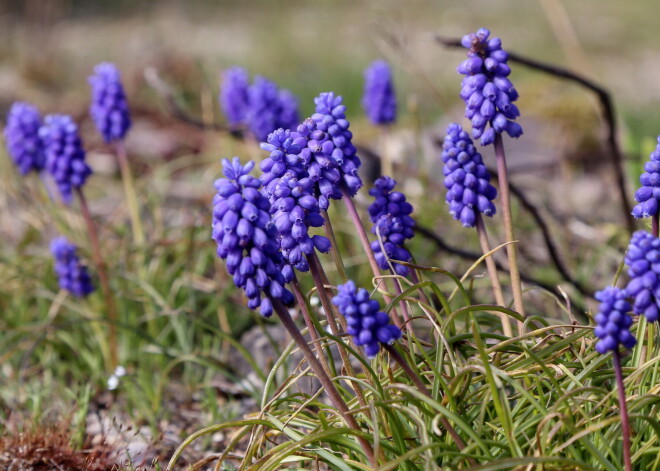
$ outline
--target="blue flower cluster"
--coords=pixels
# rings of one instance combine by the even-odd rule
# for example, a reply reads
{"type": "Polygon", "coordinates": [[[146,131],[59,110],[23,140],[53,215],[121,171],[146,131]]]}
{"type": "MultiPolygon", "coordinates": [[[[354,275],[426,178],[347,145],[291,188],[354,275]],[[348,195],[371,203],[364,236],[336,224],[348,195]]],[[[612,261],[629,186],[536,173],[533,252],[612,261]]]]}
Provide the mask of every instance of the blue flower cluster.
{"type": "Polygon", "coordinates": [[[218,179],[215,183],[217,191],[213,201],[213,212],[212,235],[218,246],[217,251],[218,256],[226,261],[228,273],[232,275],[234,283],[245,291],[250,309],[258,309],[262,315],[268,317],[273,313],[271,298],[280,300],[287,305],[293,302],[293,295],[285,286],[286,280],[279,267],[281,258],[276,240],[276,229],[269,216],[270,204],[267,198],[260,192],[261,182],[250,174],[255,162],[250,162],[243,166],[237,156],[231,162],[227,158],[222,161],[225,178],[218,179]]]}
{"type": "Polygon", "coordinates": [[[6,140],[8,153],[23,176],[33,170],[39,172],[45,167],[45,156],[43,150],[43,144],[39,134],[39,129],[41,125],[41,118],[37,108],[27,103],[21,102],[15,102],[11,107],[7,117],[7,122],[4,131],[4,135],[6,140]]]}
{"type": "Polygon", "coordinates": [[[490,217],[496,213],[496,209],[492,201],[497,197],[497,191],[490,183],[490,175],[468,134],[456,122],[449,125],[443,145],[442,159],[444,163],[443,170],[445,186],[448,190],[446,201],[449,205],[450,213],[456,220],[460,220],[464,227],[474,227],[476,220],[476,211],[490,217]]]}
{"type": "Polygon", "coordinates": [[[323,225],[324,219],[320,212],[318,201],[313,192],[314,184],[309,177],[298,179],[291,173],[287,172],[280,178],[275,179],[265,188],[265,192],[271,201],[271,209],[272,219],[280,237],[280,246],[284,259],[291,265],[301,272],[309,271],[309,266],[305,256],[313,253],[315,248],[323,253],[327,253],[330,249],[330,242],[326,237],[318,235],[309,236],[308,231],[309,227],[319,227],[323,225]]]}
{"type": "Polygon", "coordinates": [[[629,267],[628,273],[631,278],[626,288],[628,295],[634,298],[633,313],[640,315],[644,315],[649,322],[656,322],[660,317],[660,240],[646,231],[636,231],[632,237],[625,258],[625,262],[629,267]]]}
{"type": "Polygon", "coordinates": [[[85,161],[86,154],[79,136],[78,127],[70,116],[55,114],[44,117],[44,124],[39,131],[39,135],[44,145],[46,161],[45,167],[52,175],[57,185],[63,200],[68,205],[72,199],[72,190],[83,186],[88,176],[92,173],[85,161]]]}
{"type": "Polygon", "coordinates": [[[261,76],[256,76],[250,86],[248,72],[239,67],[231,67],[224,72],[220,92],[220,104],[231,128],[235,128],[245,125],[259,142],[267,139],[268,134],[279,128],[289,129],[293,128],[299,123],[298,104],[297,100],[293,94],[287,90],[280,90],[275,83],[261,76]]]}
{"type": "Polygon", "coordinates": [[[90,114],[99,132],[103,137],[106,143],[123,139],[131,126],[131,121],[128,104],[121,81],[120,72],[114,64],[105,62],[95,66],[94,73],[88,80],[92,90],[92,102],[90,108],[90,114]]]}
{"type": "Polygon", "coordinates": [[[372,63],[364,72],[365,83],[362,104],[366,114],[371,122],[376,125],[384,125],[393,123],[396,119],[397,107],[395,92],[392,80],[392,73],[389,65],[386,61],[378,60],[372,63]]]}
{"type": "Polygon", "coordinates": [[[656,148],[650,155],[650,160],[645,164],[644,168],[645,172],[641,174],[640,179],[641,187],[635,192],[635,198],[638,203],[632,210],[632,215],[636,218],[640,218],[651,217],[658,214],[660,198],[660,135],[657,139],[658,144],[656,148]]]}
{"type": "Polygon", "coordinates": [[[331,301],[338,307],[339,311],[345,318],[348,326],[347,330],[357,346],[364,346],[367,357],[372,358],[376,356],[380,348],[380,344],[389,345],[403,336],[401,330],[390,322],[389,315],[381,311],[378,301],[370,299],[368,291],[362,288],[358,289],[353,281],[337,286],[338,293],[331,301]]]}
{"type": "MultiPolygon", "coordinates": [[[[412,255],[403,245],[406,239],[411,239],[414,235],[415,222],[410,215],[413,210],[412,205],[406,201],[405,195],[398,191],[393,191],[397,182],[388,176],[381,176],[376,180],[373,188],[369,190],[369,194],[374,197],[374,201],[368,208],[370,219],[374,224],[372,228],[372,233],[380,235],[380,240],[372,241],[371,246],[379,266],[383,270],[389,269],[389,260],[412,261],[412,255]],[[383,254],[382,247],[385,251],[383,254]]],[[[405,276],[409,273],[409,268],[400,264],[392,262],[392,266],[397,274],[405,276]]]]}
{"type": "MultiPolygon", "coordinates": [[[[314,101],[316,106],[315,111],[311,118],[316,124],[316,130],[326,133],[334,148],[330,153],[330,145],[324,143],[325,147],[318,149],[335,160],[340,171],[343,185],[347,189],[350,196],[354,196],[362,185],[358,172],[361,163],[359,158],[356,154],[356,149],[352,142],[352,134],[349,128],[350,124],[345,115],[346,107],[342,104],[343,100],[341,96],[336,95],[332,92],[326,92],[319,95],[314,101]]],[[[315,152],[317,148],[309,147],[315,152]]],[[[312,139],[320,143],[319,139],[312,139]]]]}
{"type": "Polygon", "coordinates": [[[496,135],[506,131],[511,137],[516,138],[522,135],[523,131],[520,125],[514,121],[520,114],[518,109],[514,103],[519,96],[513,85],[507,77],[512,71],[507,64],[508,58],[508,53],[502,49],[500,38],[489,38],[490,34],[489,30],[482,28],[475,33],[468,34],[462,38],[462,45],[468,49],[468,58],[458,66],[457,71],[461,74],[466,75],[463,80],[460,95],[466,104],[466,117],[472,121],[472,138],[477,139],[481,138],[481,145],[488,145],[493,143],[496,135]],[[486,129],[489,123],[490,127],[486,129]]]}
{"type": "Polygon", "coordinates": [[[629,329],[632,323],[632,319],[628,313],[633,309],[627,300],[628,294],[626,291],[615,287],[609,287],[601,291],[597,292],[595,296],[598,301],[600,301],[599,310],[595,318],[596,324],[595,333],[596,337],[600,339],[597,343],[595,348],[599,353],[604,354],[610,351],[616,351],[620,345],[629,349],[633,347],[636,343],[635,337],[630,333],[629,329]]]}
{"type": "Polygon", "coordinates": [[[64,237],[60,237],[53,240],[50,246],[51,252],[55,259],[55,271],[58,276],[60,288],[68,291],[77,297],[86,297],[95,290],[86,266],[82,265],[77,255],[77,248],[64,237]]]}
{"type": "Polygon", "coordinates": [[[220,92],[220,105],[226,117],[230,127],[236,127],[245,123],[248,107],[248,102],[249,76],[246,70],[237,66],[226,69],[223,74],[220,92]]]}

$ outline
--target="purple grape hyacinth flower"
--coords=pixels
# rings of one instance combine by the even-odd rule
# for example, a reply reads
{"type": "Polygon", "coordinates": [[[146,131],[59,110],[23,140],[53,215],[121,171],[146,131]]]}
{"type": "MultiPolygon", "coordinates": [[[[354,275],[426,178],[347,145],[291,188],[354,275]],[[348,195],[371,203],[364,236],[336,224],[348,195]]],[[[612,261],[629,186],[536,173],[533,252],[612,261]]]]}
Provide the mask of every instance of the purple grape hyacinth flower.
{"type": "Polygon", "coordinates": [[[90,108],[90,113],[97,129],[107,144],[114,141],[123,139],[131,126],[131,119],[128,104],[123,87],[119,70],[113,63],[104,62],[95,66],[94,73],[88,80],[92,90],[92,102],[90,108]]]}
{"type": "Polygon", "coordinates": [[[514,121],[520,114],[518,109],[513,102],[517,100],[519,95],[508,78],[511,70],[507,64],[508,58],[508,53],[502,49],[500,38],[493,38],[489,39],[490,33],[489,29],[481,28],[475,33],[471,33],[463,37],[461,43],[468,51],[468,58],[458,66],[457,71],[465,76],[462,81],[460,96],[466,103],[466,117],[472,121],[472,137],[480,140],[482,146],[493,144],[496,135],[506,131],[513,138],[517,138],[523,134],[522,127],[514,121]]]}
{"type": "Polygon", "coordinates": [[[55,271],[58,276],[60,288],[70,292],[75,296],[80,298],[85,297],[92,293],[95,289],[86,266],[82,265],[77,255],[77,248],[64,237],[60,237],[53,240],[50,246],[51,252],[55,259],[55,271]]]}
{"type": "Polygon", "coordinates": [[[249,104],[248,92],[249,86],[249,76],[246,70],[237,66],[226,69],[222,75],[222,81],[220,91],[220,105],[227,119],[229,126],[233,128],[243,125],[246,121],[249,104]]]}
{"type": "Polygon", "coordinates": [[[45,165],[45,158],[42,141],[39,135],[39,129],[41,125],[41,119],[40,114],[36,107],[30,104],[22,102],[13,103],[7,116],[7,122],[4,131],[4,135],[6,140],[8,153],[23,176],[33,170],[37,172],[41,171],[45,165]]]}
{"type": "Polygon", "coordinates": [[[476,212],[492,217],[496,213],[496,209],[492,201],[497,197],[497,190],[490,183],[490,175],[484,163],[481,155],[477,151],[468,134],[457,123],[453,123],[448,126],[443,146],[442,158],[443,162],[444,185],[448,190],[446,201],[449,205],[450,213],[456,220],[460,220],[464,227],[474,227],[476,222],[476,212]]]}
{"type": "Polygon", "coordinates": [[[78,131],[78,127],[71,117],[67,115],[54,114],[56,115],[47,115],[44,119],[44,123],[39,130],[39,136],[43,140],[46,160],[45,167],[52,175],[57,185],[64,203],[70,204],[72,197],[72,190],[83,186],[87,178],[92,172],[85,160],[86,155],[78,131]]]}
{"type": "Polygon", "coordinates": [[[638,231],[633,234],[626,253],[625,262],[629,267],[628,273],[631,278],[625,290],[630,297],[634,298],[633,312],[638,315],[644,315],[649,322],[656,322],[660,317],[660,240],[646,231],[638,231]]]}
{"type": "Polygon", "coordinates": [[[633,309],[626,299],[629,295],[626,291],[615,287],[608,287],[603,290],[596,293],[595,298],[600,302],[598,314],[595,317],[596,324],[595,333],[596,337],[600,339],[597,343],[595,348],[599,353],[604,354],[610,351],[616,351],[620,345],[628,349],[632,348],[636,343],[635,337],[630,333],[629,329],[632,324],[632,319],[628,313],[633,309]]]}
{"type": "Polygon", "coordinates": [[[365,70],[364,75],[365,81],[362,105],[371,123],[375,125],[383,125],[390,124],[396,121],[397,105],[393,82],[391,69],[388,63],[383,60],[376,60],[365,70]]]}
{"type": "Polygon", "coordinates": [[[297,102],[291,93],[285,90],[280,91],[275,83],[258,75],[248,90],[248,110],[246,118],[248,126],[253,135],[260,141],[266,140],[269,134],[280,127],[286,129],[298,124],[297,102]]]}
{"type": "Polygon", "coordinates": [[[660,136],[658,136],[656,149],[650,155],[650,160],[645,164],[644,168],[645,172],[641,174],[640,179],[641,187],[635,192],[635,198],[638,203],[632,210],[632,215],[636,218],[640,218],[651,217],[657,215],[660,209],[660,136]]]}
{"type": "Polygon", "coordinates": [[[401,330],[396,326],[390,323],[390,319],[387,313],[381,311],[378,301],[370,299],[368,291],[362,288],[358,289],[353,281],[337,286],[338,293],[331,301],[337,306],[339,311],[345,318],[348,326],[347,331],[353,338],[356,345],[364,347],[368,358],[373,358],[378,354],[381,344],[390,345],[402,336],[401,330]]]}
{"type": "MultiPolygon", "coordinates": [[[[412,205],[406,201],[405,195],[398,191],[393,191],[397,182],[388,176],[381,176],[376,180],[373,188],[369,190],[369,194],[375,199],[368,209],[370,220],[374,223],[371,232],[379,235],[381,240],[371,241],[371,247],[379,266],[383,270],[390,269],[389,261],[393,259],[408,262],[412,260],[412,255],[404,246],[405,240],[410,239],[414,236],[415,221],[410,215],[413,210],[412,205]],[[382,252],[381,241],[386,252],[382,252]]],[[[397,263],[391,262],[395,272],[400,275],[405,276],[410,272],[408,267],[397,263]]]]}
{"type": "Polygon", "coordinates": [[[316,130],[327,133],[329,139],[319,140],[316,135],[310,134],[309,148],[314,152],[320,151],[331,156],[335,161],[341,174],[342,183],[348,192],[350,196],[354,196],[362,185],[362,181],[358,174],[358,170],[361,164],[360,160],[356,153],[356,149],[352,142],[352,134],[349,128],[350,124],[345,115],[346,106],[342,104],[343,100],[341,96],[336,95],[332,92],[325,92],[315,98],[316,112],[310,117],[316,124],[316,130]],[[326,140],[331,142],[335,149],[330,150],[330,144],[325,144],[326,140]]]}
{"type": "Polygon", "coordinates": [[[248,299],[248,307],[253,310],[258,308],[262,316],[269,317],[273,311],[271,298],[281,300],[285,305],[293,304],[293,294],[285,287],[286,279],[279,267],[282,261],[278,248],[276,229],[269,215],[271,205],[266,197],[260,192],[261,182],[249,173],[255,165],[252,161],[243,166],[237,156],[230,162],[227,158],[222,161],[224,177],[214,182],[217,192],[213,201],[212,237],[217,243],[217,253],[226,263],[228,273],[232,275],[235,285],[243,289],[248,299]]]}
{"type": "Polygon", "coordinates": [[[308,231],[309,227],[322,227],[324,219],[320,212],[318,200],[313,194],[314,183],[309,177],[299,179],[291,172],[287,172],[281,178],[273,179],[264,190],[271,202],[271,211],[272,219],[279,235],[280,246],[284,259],[292,266],[303,273],[310,269],[305,256],[313,253],[315,249],[326,254],[330,249],[330,242],[326,237],[318,235],[309,236],[308,231]]]}

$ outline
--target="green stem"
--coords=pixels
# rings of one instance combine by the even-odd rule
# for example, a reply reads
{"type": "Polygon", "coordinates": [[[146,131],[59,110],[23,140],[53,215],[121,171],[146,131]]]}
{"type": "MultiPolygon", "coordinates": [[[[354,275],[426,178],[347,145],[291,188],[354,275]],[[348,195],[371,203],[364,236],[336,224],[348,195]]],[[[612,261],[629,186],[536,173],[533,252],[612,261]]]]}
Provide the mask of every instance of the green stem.
{"type": "Polygon", "coordinates": [[[520,276],[517,259],[517,249],[514,240],[508,173],[504,148],[501,134],[496,133],[494,145],[497,163],[499,189],[502,200],[502,210],[504,222],[507,245],[507,252],[515,310],[523,315],[525,314],[523,302],[521,281],[520,276]]]}
{"type": "Polygon", "coordinates": [[[145,237],[141,222],[139,208],[138,200],[125,146],[122,140],[115,141],[114,147],[121,171],[127,205],[132,225],[134,242],[139,246],[143,245],[145,241],[145,237]]]}
{"type": "Polygon", "coordinates": [[[346,283],[348,280],[344,264],[338,249],[337,242],[334,232],[327,210],[322,210],[321,213],[324,219],[323,227],[327,238],[328,238],[331,244],[331,254],[342,283],[346,283]]]}

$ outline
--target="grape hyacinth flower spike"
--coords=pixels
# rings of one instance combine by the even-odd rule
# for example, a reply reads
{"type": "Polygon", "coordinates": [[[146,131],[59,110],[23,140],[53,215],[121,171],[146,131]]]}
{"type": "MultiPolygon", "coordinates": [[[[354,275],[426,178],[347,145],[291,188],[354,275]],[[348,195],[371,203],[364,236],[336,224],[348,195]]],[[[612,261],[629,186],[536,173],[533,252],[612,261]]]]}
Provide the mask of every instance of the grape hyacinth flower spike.
{"type": "Polygon", "coordinates": [[[280,91],[275,83],[258,75],[248,90],[248,110],[246,118],[249,129],[258,141],[265,141],[269,134],[279,128],[288,129],[298,124],[297,101],[290,92],[280,91]]]}
{"type": "Polygon", "coordinates": [[[64,237],[60,237],[53,240],[50,246],[51,252],[55,259],[55,270],[58,276],[60,288],[73,294],[74,296],[82,298],[87,296],[95,290],[86,266],[82,265],[77,255],[77,248],[64,237]]]}
{"type": "Polygon", "coordinates": [[[246,70],[237,66],[226,69],[222,75],[222,81],[220,91],[220,105],[229,125],[229,127],[233,129],[245,124],[247,116],[249,104],[248,92],[249,88],[249,76],[246,70]]]}
{"type": "Polygon", "coordinates": [[[223,158],[222,165],[225,178],[218,179],[215,183],[217,192],[213,201],[213,212],[212,235],[217,244],[217,255],[226,261],[227,270],[233,277],[234,283],[245,291],[250,309],[258,309],[263,316],[268,317],[273,313],[272,298],[288,305],[293,302],[293,294],[284,287],[286,282],[279,268],[281,258],[276,240],[276,229],[269,216],[270,204],[265,196],[259,190],[262,183],[250,173],[254,166],[254,161],[242,166],[237,156],[231,161],[223,158]]]}
{"type": "Polygon", "coordinates": [[[490,175],[484,163],[481,155],[476,149],[468,134],[457,123],[453,123],[448,126],[443,145],[442,159],[443,163],[444,184],[447,189],[446,201],[449,206],[449,211],[453,218],[460,221],[466,227],[475,227],[477,213],[491,217],[497,212],[493,202],[497,195],[497,190],[490,183],[490,175]]]}
{"type": "Polygon", "coordinates": [[[468,49],[468,58],[458,66],[457,71],[465,76],[463,80],[460,95],[466,104],[466,117],[472,121],[472,138],[481,140],[481,145],[488,145],[494,143],[496,134],[507,132],[510,137],[517,138],[523,133],[521,126],[514,121],[520,114],[518,109],[514,103],[518,98],[518,94],[513,85],[507,77],[512,71],[507,64],[508,54],[503,49],[499,38],[489,38],[490,34],[489,30],[482,28],[475,33],[468,34],[462,38],[462,45],[468,49]]]}
{"type": "Polygon", "coordinates": [[[45,164],[46,168],[52,175],[57,185],[64,203],[70,205],[72,198],[72,191],[83,186],[87,178],[92,173],[85,161],[86,154],[79,136],[77,126],[71,117],[67,115],[55,114],[44,117],[44,123],[39,130],[39,136],[43,141],[46,160],[45,164]]]}
{"type": "MultiPolygon", "coordinates": [[[[447,189],[446,201],[449,206],[449,211],[453,218],[460,221],[464,227],[476,227],[481,247],[484,254],[491,252],[491,248],[482,215],[491,217],[497,212],[493,202],[497,195],[497,191],[490,183],[490,175],[480,154],[476,149],[468,134],[457,123],[452,123],[448,126],[443,145],[442,157],[443,163],[444,184],[447,189]]],[[[496,302],[502,306],[506,305],[499,280],[496,266],[492,257],[487,257],[485,261],[496,302]]],[[[512,335],[511,325],[508,316],[501,312],[496,314],[501,318],[504,335],[512,335]]]]}
{"type": "Polygon", "coordinates": [[[368,357],[373,358],[378,354],[381,344],[390,345],[403,336],[401,330],[390,322],[389,316],[384,312],[380,311],[380,306],[378,301],[370,299],[368,291],[362,288],[358,289],[353,281],[348,281],[347,283],[337,286],[338,293],[332,300],[346,320],[348,327],[348,332],[353,338],[356,345],[363,346],[368,357]]]}
{"type": "Polygon", "coordinates": [[[631,430],[625,394],[625,388],[621,362],[620,346],[630,350],[636,343],[636,338],[628,331],[633,321],[628,313],[633,309],[626,299],[631,295],[627,291],[614,287],[608,287],[596,293],[595,297],[600,302],[599,311],[595,318],[596,324],[595,335],[599,339],[595,348],[599,353],[604,354],[611,351],[613,355],[613,361],[618,392],[619,408],[622,425],[622,433],[624,457],[624,470],[632,471],[631,448],[631,430]]]}
{"type": "Polygon", "coordinates": [[[392,81],[392,72],[388,62],[381,60],[376,60],[364,71],[364,77],[365,81],[362,105],[371,123],[375,125],[387,125],[396,121],[397,105],[393,82],[392,81]]]}
{"type": "Polygon", "coordinates": [[[629,267],[628,273],[631,278],[625,290],[630,297],[634,298],[633,312],[638,315],[644,315],[649,322],[657,322],[660,318],[660,239],[645,231],[636,231],[632,237],[625,258],[625,262],[629,267]]]}
{"type": "Polygon", "coordinates": [[[124,91],[119,70],[114,64],[106,62],[95,65],[94,72],[88,79],[92,92],[92,102],[90,108],[90,114],[97,129],[106,143],[124,139],[131,125],[131,119],[127,100],[124,91]]]}
{"type": "Polygon", "coordinates": [[[639,203],[632,209],[632,215],[636,218],[640,218],[653,217],[653,235],[658,238],[659,234],[658,219],[660,211],[660,138],[658,135],[656,148],[650,155],[650,159],[644,166],[644,173],[641,174],[640,181],[641,187],[635,192],[635,200],[639,203]]]}
{"type": "Polygon", "coordinates": [[[403,276],[409,275],[409,267],[389,261],[393,259],[408,262],[412,260],[412,255],[404,246],[404,241],[413,238],[415,222],[411,216],[413,208],[402,192],[394,191],[397,181],[387,176],[381,176],[376,181],[373,188],[369,190],[369,194],[374,197],[374,201],[368,208],[370,219],[373,224],[371,232],[380,236],[380,240],[372,241],[371,246],[379,266],[383,270],[390,269],[390,262],[396,273],[403,276]]]}
{"type": "Polygon", "coordinates": [[[22,102],[15,102],[12,105],[8,114],[4,134],[7,145],[7,150],[14,163],[18,168],[21,174],[25,175],[32,171],[40,172],[45,167],[45,158],[42,141],[39,135],[39,129],[41,125],[41,118],[38,109],[30,104],[22,102]]]}

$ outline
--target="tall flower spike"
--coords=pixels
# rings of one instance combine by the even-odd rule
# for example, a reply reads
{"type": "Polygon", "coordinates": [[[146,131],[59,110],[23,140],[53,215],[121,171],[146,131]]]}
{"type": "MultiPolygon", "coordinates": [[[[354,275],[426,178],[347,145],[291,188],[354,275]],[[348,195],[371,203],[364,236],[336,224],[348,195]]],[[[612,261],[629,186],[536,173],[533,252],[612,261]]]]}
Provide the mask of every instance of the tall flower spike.
{"type": "Polygon", "coordinates": [[[44,124],[38,132],[44,144],[46,160],[46,168],[52,175],[58,187],[64,203],[69,204],[72,198],[72,190],[83,186],[88,176],[92,173],[85,161],[85,151],[78,133],[78,127],[70,116],[55,114],[44,117],[44,124]]]}
{"type": "Polygon", "coordinates": [[[92,90],[92,102],[90,108],[90,114],[99,132],[103,137],[106,143],[123,139],[131,126],[130,114],[128,104],[121,81],[120,72],[113,63],[104,62],[95,66],[94,73],[88,80],[92,90]]]}
{"type": "Polygon", "coordinates": [[[60,237],[53,240],[50,246],[51,252],[55,259],[55,270],[58,276],[60,288],[68,291],[77,297],[86,297],[95,290],[86,266],[82,265],[77,255],[77,248],[64,237],[60,237]]]}
{"type": "Polygon", "coordinates": [[[391,69],[388,63],[382,60],[376,60],[364,72],[365,81],[362,105],[371,123],[375,125],[383,125],[390,124],[396,121],[397,105],[393,82],[391,69]]]}
{"type": "Polygon", "coordinates": [[[358,289],[353,281],[349,281],[345,284],[337,286],[338,293],[332,300],[346,320],[348,333],[352,336],[356,345],[363,346],[368,357],[372,358],[376,356],[380,348],[380,344],[390,345],[402,336],[401,330],[390,322],[389,316],[384,312],[380,311],[380,306],[378,301],[370,299],[368,291],[362,288],[358,289]]]}
{"type": "Polygon", "coordinates": [[[444,163],[443,170],[445,186],[448,190],[446,201],[449,205],[449,213],[466,227],[474,227],[476,220],[475,211],[490,217],[496,213],[496,209],[492,201],[497,197],[497,190],[490,183],[490,175],[468,134],[456,122],[449,125],[443,145],[442,159],[444,163]]]}
{"type": "Polygon", "coordinates": [[[631,279],[626,288],[628,295],[634,298],[633,313],[640,315],[644,315],[649,322],[656,322],[660,317],[660,240],[645,231],[636,231],[632,237],[625,258],[625,262],[629,267],[628,273],[631,279]]]}
{"type": "Polygon", "coordinates": [[[462,38],[462,45],[468,49],[468,58],[458,66],[457,71],[466,76],[463,80],[460,95],[466,104],[466,111],[465,116],[472,121],[472,138],[481,140],[481,145],[488,145],[494,142],[496,133],[507,132],[512,138],[518,138],[523,132],[521,126],[514,121],[520,114],[518,109],[513,102],[517,100],[519,95],[508,78],[511,70],[507,64],[508,58],[508,53],[502,49],[500,38],[489,38],[490,34],[488,29],[482,28],[475,33],[470,33],[462,38]]]}
{"type": "Polygon", "coordinates": [[[265,188],[270,182],[277,178],[281,177],[288,172],[294,172],[296,176],[301,178],[309,175],[307,172],[308,161],[304,161],[301,155],[302,147],[307,145],[307,139],[300,140],[298,133],[280,128],[269,134],[267,141],[260,144],[261,149],[269,152],[269,156],[260,163],[260,168],[263,172],[260,179],[265,188]]]}
{"type": "Polygon", "coordinates": [[[279,268],[281,258],[276,241],[277,233],[269,215],[270,203],[260,191],[261,182],[250,174],[254,161],[242,166],[237,156],[231,162],[227,158],[222,161],[224,177],[214,182],[217,192],[213,201],[213,213],[212,236],[218,245],[216,254],[226,262],[228,273],[232,275],[234,283],[245,291],[250,309],[258,309],[265,318],[272,314],[273,308],[270,297],[281,300],[285,304],[292,304],[294,297],[285,287],[286,280],[279,268]]]}
{"type": "Polygon", "coordinates": [[[7,122],[4,131],[4,135],[6,140],[8,153],[19,170],[21,174],[25,175],[33,170],[39,172],[45,167],[45,159],[42,140],[39,136],[39,129],[41,125],[41,118],[37,108],[27,103],[21,102],[15,102],[11,107],[7,117],[7,122]]]}
{"type": "Polygon", "coordinates": [[[249,104],[248,90],[249,88],[249,76],[247,71],[241,67],[236,66],[226,69],[222,75],[222,81],[220,91],[220,105],[227,119],[229,126],[233,128],[245,124],[247,116],[249,104]]]}
{"type": "MultiPolygon", "coordinates": [[[[361,163],[359,158],[356,154],[356,149],[352,142],[352,134],[349,128],[350,124],[345,115],[346,108],[342,103],[342,96],[336,96],[333,92],[322,93],[315,99],[316,111],[310,118],[316,123],[316,130],[329,134],[329,139],[334,147],[330,154],[337,164],[341,174],[342,183],[350,195],[354,196],[362,185],[358,172],[361,163]]],[[[321,150],[328,155],[329,144],[324,144],[313,136],[309,146],[312,151],[321,150]],[[328,147],[317,148],[319,143],[328,147]]]]}
{"type": "Polygon", "coordinates": [[[280,178],[274,180],[265,188],[265,192],[271,201],[271,209],[272,219],[278,231],[281,249],[285,260],[299,271],[306,272],[310,268],[304,255],[310,255],[316,249],[326,254],[330,249],[330,242],[326,237],[318,235],[309,236],[308,231],[309,227],[319,227],[323,225],[325,219],[321,216],[317,198],[313,194],[313,181],[308,177],[299,179],[291,172],[287,172],[280,178]]]}
{"type": "MultiPolygon", "coordinates": [[[[387,176],[382,176],[377,179],[373,188],[369,190],[369,194],[375,199],[368,209],[371,222],[373,222],[372,233],[380,235],[381,240],[372,241],[371,246],[379,266],[383,270],[389,269],[388,260],[399,260],[408,262],[412,260],[412,255],[404,246],[404,240],[413,238],[415,222],[410,215],[413,210],[412,205],[407,202],[404,194],[394,190],[397,181],[387,176]],[[382,252],[381,241],[386,252],[382,252]]],[[[409,273],[409,268],[400,264],[392,263],[394,269],[397,274],[405,276],[409,273]]]]}
{"type": "Polygon", "coordinates": [[[640,218],[651,217],[659,213],[660,205],[660,135],[657,139],[658,144],[656,148],[650,155],[650,160],[645,164],[644,168],[645,172],[640,176],[641,187],[635,192],[635,198],[638,203],[633,209],[632,213],[635,218],[640,218]]]}
{"type": "Polygon", "coordinates": [[[628,349],[632,348],[636,343],[635,337],[630,333],[629,329],[632,324],[632,319],[628,313],[633,309],[626,299],[628,295],[627,291],[614,287],[609,287],[596,293],[595,297],[600,302],[599,311],[595,318],[597,325],[595,331],[596,337],[600,339],[596,345],[596,350],[603,355],[609,351],[616,351],[620,345],[628,349]]]}

